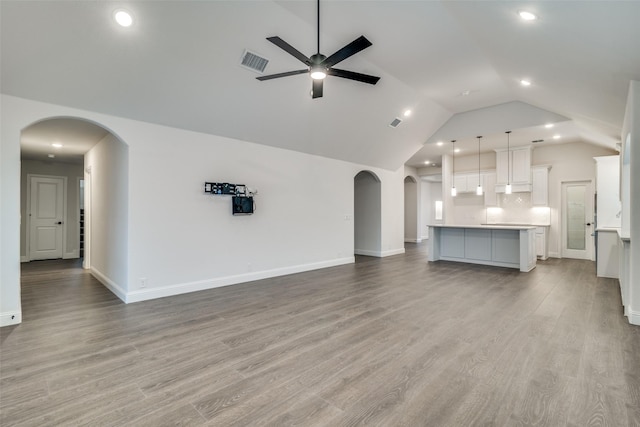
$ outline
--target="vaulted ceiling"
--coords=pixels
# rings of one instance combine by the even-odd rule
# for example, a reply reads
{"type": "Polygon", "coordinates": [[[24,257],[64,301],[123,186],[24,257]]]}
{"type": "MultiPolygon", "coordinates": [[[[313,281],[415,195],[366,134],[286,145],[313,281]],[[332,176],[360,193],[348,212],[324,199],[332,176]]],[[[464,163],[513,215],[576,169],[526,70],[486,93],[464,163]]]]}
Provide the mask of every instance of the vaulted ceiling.
{"type": "Polygon", "coordinates": [[[482,131],[488,140],[502,138],[508,128],[526,144],[550,118],[561,127],[564,141],[580,140],[613,148],[620,137],[629,80],[640,80],[640,1],[354,1],[328,0],[321,2],[321,52],[328,55],[363,34],[374,44],[339,64],[341,68],[382,77],[375,86],[329,76],[324,85],[324,97],[310,98],[311,81],[307,74],[260,82],[257,74],[238,65],[245,48],[269,59],[265,74],[301,69],[301,63],[264,38],[277,35],[308,56],[316,52],[316,3],[308,0],[288,1],[16,1],[1,0],[1,91],[5,94],[264,144],[394,170],[406,163],[417,166],[430,156],[438,156],[437,140],[470,139],[482,131]],[[121,29],[112,19],[115,9],[124,8],[134,15],[134,25],[121,29]],[[514,111],[499,120],[481,122],[487,111],[514,111]],[[523,22],[516,13],[526,9],[540,16],[536,21],[523,22]],[[404,120],[396,129],[387,126],[396,117],[404,120]],[[533,84],[524,88],[519,81],[527,77],[533,84]],[[406,109],[413,110],[409,118],[402,115],[406,109]]]}

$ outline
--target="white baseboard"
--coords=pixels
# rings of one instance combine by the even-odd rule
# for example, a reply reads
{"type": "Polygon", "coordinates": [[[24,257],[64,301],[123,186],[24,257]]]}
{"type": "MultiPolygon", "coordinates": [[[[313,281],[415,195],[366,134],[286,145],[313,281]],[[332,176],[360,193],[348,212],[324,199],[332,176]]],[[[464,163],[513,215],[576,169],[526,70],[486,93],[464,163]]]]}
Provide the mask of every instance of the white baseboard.
{"type": "Polygon", "coordinates": [[[127,293],[118,285],[94,267],[91,267],[90,270],[91,274],[106,287],[119,298],[124,302],[128,302],[127,299],[127,293]]]}
{"type": "Polygon", "coordinates": [[[13,311],[11,312],[0,313],[0,327],[8,326],[13,325],[20,324],[22,321],[22,315],[21,311],[13,311]]]}
{"type": "Polygon", "coordinates": [[[401,254],[405,253],[405,248],[400,248],[396,249],[384,251],[375,251],[359,249],[355,249],[354,252],[356,255],[360,255],[376,257],[383,257],[401,254]]]}
{"type": "Polygon", "coordinates": [[[337,259],[319,262],[275,269],[258,272],[253,272],[231,276],[165,286],[158,288],[148,288],[132,291],[127,293],[125,298],[119,297],[127,303],[137,302],[176,295],[243,283],[258,280],[325,268],[353,263],[355,262],[355,257],[351,256],[337,259]]]}
{"type": "Polygon", "coordinates": [[[636,325],[640,326],[640,311],[636,311],[628,309],[628,319],[630,324],[636,325]]]}
{"type": "Polygon", "coordinates": [[[560,254],[557,252],[549,252],[548,255],[549,258],[561,258],[560,254]]]}
{"type": "Polygon", "coordinates": [[[406,238],[405,237],[404,242],[413,243],[421,243],[422,241],[421,237],[420,239],[412,239],[406,238]]]}
{"type": "Polygon", "coordinates": [[[22,256],[21,255],[20,260],[21,263],[30,262],[30,260],[28,256],[22,256]]]}
{"type": "Polygon", "coordinates": [[[384,257],[395,255],[403,254],[405,253],[405,249],[403,248],[397,248],[399,249],[394,249],[390,250],[382,251],[381,256],[384,257]]]}
{"type": "Polygon", "coordinates": [[[427,235],[425,235],[420,238],[423,240],[428,240],[429,238],[429,236],[427,235]]]}

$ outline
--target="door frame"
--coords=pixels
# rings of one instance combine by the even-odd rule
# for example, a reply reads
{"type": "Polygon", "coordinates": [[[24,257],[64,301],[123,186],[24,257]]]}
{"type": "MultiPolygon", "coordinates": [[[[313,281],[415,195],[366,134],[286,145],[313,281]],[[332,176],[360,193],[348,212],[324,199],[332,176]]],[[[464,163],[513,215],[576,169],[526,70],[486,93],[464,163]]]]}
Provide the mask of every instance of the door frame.
{"type": "Polygon", "coordinates": [[[64,259],[67,247],[67,184],[68,178],[65,176],[34,174],[28,173],[26,183],[26,208],[25,212],[26,218],[25,225],[26,223],[25,244],[26,252],[25,257],[27,262],[31,261],[30,245],[31,223],[31,201],[32,179],[35,178],[41,178],[62,179],[63,183],[63,213],[62,236],[62,255],[61,259],[64,259]]]}
{"type": "Polygon", "coordinates": [[[595,188],[594,180],[586,179],[581,180],[569,180],[560,182],[560,195],[561,205],[560,203],[561,216],[560,220],[561,228],[559,249],[561,258],[566,258],[565,253],[567,226],[566,207],[565,209],[566,199],[564,188],[566,184],[583,184],[588,185],[586,197],[590,202],[590,210],[587,214],[587,220],[591,223],[592,230],[591,234],[586,235],[587,238],[585,246],[587,251],[588,260],[595,261],[595,239],[589,239],[588,237],[592,235],[595,230],[594,222],[595,208],[594,204],[595,188]]]}

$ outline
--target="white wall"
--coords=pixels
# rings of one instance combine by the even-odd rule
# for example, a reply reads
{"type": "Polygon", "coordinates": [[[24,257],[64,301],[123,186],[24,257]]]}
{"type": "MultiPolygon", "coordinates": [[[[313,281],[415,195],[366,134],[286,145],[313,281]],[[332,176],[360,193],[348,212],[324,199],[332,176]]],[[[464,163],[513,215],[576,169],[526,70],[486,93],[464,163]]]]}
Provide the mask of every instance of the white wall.
{"type": "Polygon", "coordinates": [[[444,220],[435,220],[435,201],[443,201],[442,194],[442,182],[431,182],[423,180],[420,183],[422,207],[421,212],[420,231],[422,240],[428,239],[428,224],[442,224],[444,220]]]}
{"type": "Polygon", "coordinates": [[[640,222],[638,212],[640,212],[640,168],[639,164],[640,154],[640,81],[631,81],[629,90],[621,138],[623,142],[622,152],[623,156],[622,162],[623,168],[622,178],[623,186],[622,191],[623,197],[622,234],[625,238],[629,238],[629,243],[624,255],[625,259],[621,265],[628,270],[627,284],[628,298],[625,309],[625,314],[629,316],[629,322],[640,326],[640,222]]]}
{"type": "Polygon", "coordinates": [[[2,262],[1,316],[3,324],[20,322],[19,318],[4,320],[11,313],[21,314],[19,280],[20,130],[39,120],[58,117],[76,117],[94,122],[109,130],[128,146],[128,272],[125,283],[117,284],[126,291],[125,299],[130,302],[329,266],[353,262],[354,244],[353,214],[354,204],[354,178],[360,170],[371,170],[381,179],[381,257],[404,252],[403,220],[403,191],[404,167],[391,171],[235,140],[2,95],[2,201],[1,210],[2,262]],[[248,216],[232,216],[229,196],[214,196],[202,194],[205,180],[246,184],[259,190],[256,214],[248,216]],[[140,278],[147,278],[147,286],[141,289],[140,278]]]}
{"type": "Polygon", "coordinates": [[[20,223],[20,256],[22,261],[28,261],[27,242],[26,238],[28,218],[27,207],[27,189],[29,184],[28,179],[29,174],[67,177],[66,199],[67,197],[65,226],[66,232],[66,243],[65,247],[66,251],[63,255],[63,258],[79,258],[79,236],[78,232],[79,210],[79,203],[78,199],[79,193],[79,179],[83,178],[84,174],[82,165],[72,164],[57,162],[50,162],[31,160],[23,160],[21,163],[21,173],[20,198],[21,202],[20,211],[21,216],[24,220],[20,223]]]}
{"type": "Polygon", "coordinates": [[[121,298],[125,300],[128,289],[128,179],[129,175],[128,160],[128,147],[110,133],[85,154],[85,169],[87,173],[87,189],[89,193],[87,210],[89,214],[87,218],[88,239],[90,260],[89,265],[93,274],[121,298]]]}
{"type": "Polygon", "coordinates": [[[404,235],[405,241],[413,242],[417,242],[421,241],[420,237],[418,234],[418,183],[415,178],[409,176],[404,179],[404,235]]]}
{"type": "Polygon", "coordinates": [[[354,225],[355,229],[354,236],[355,253],[361,255],[380,256],[382,249],[382,239],[381,234],[382,230],[381,217],[381,185],[376,176],[368,172],[361,172],[354,179],[354,225]]]}

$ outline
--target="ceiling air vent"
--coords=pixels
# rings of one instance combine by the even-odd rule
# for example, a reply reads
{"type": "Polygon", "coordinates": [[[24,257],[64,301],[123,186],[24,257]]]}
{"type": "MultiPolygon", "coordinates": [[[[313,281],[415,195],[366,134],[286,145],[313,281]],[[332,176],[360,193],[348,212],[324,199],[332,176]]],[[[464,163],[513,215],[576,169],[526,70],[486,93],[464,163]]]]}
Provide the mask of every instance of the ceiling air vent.
{"type": "Polygon", "coordinates": [[[402,120],[398,118],[395,118],[389,125],[390,127],[395,128],[396,128],[401,124],[402,120]]]}
{"type": "Polygon", "coordinates": [[[245,50],[242,56],[240,65],[248,69],[261,74],[263,73],[269,61],[269,60],[247,50],[245,50]]]}

